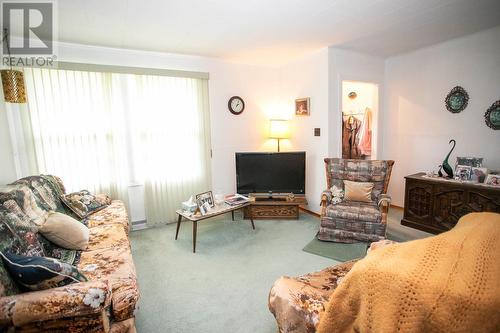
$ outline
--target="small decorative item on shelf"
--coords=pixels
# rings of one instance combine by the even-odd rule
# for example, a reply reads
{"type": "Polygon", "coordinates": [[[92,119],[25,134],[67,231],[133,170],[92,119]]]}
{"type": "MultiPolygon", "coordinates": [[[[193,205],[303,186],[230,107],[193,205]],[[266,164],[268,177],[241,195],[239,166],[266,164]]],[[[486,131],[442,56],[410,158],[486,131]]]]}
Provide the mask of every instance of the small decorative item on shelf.
{"type": "Polygon", "coordinates": [[[288,201],[294,202],[293,201],[295,200],[295,196],[294,193],[289,193],[288,196],[288,201]]]}
{"type": "Polygon", "coordinates": [[[488,174],[486,178],[485,183],[486,185],[495,186],[500,186],[500,175],[498,174],[488,174]]]}
{"type": "Polygon", "coordinates": [[[463,181],[467,181],[470,179],[471,173],[471,166],[463,165],[458,165],[455,170],[455,179],[458,180],[463,181]]]}
{"type": "Polygon", "coordinates": [[[468,93],[460,86],[456,86],[449,92],[445,99],[445,103],[447,110],[453,113],[458,113],[464,110],[468,106],[469,97],[468,93]]]}
{"type": "Polygon", "coordinates": [[[443,177],[444,176],[442,172],[442,165],[439,165],[438,175],[439,177],[443,177]]]}
{"type": "Polygon", "coordinates": [[[495,101],[486,112],[484,116],[485,118],[486,125],[494,130],[499,130],[500,128],[500,100],[495,101]]]}
{"type": "Polygon", "coordinates": [[[488,174],[488,170],[487,168],[477,167],[472,167],[471,170],[471,181],[477,182],[478,183],[482,183],[484,182],[486,177],[488,174]]]}
{"type": "Polygon", "coordinates": [[[449,178],[453,178],[453,170],[448,161],[450,156],[456,145],[456,141],[453,139],[452,138],[449,142],[449,144],[453,143],[453,146],[445,158],[442,164],[442,167],[445,172],[448,176],[449,178]]]}

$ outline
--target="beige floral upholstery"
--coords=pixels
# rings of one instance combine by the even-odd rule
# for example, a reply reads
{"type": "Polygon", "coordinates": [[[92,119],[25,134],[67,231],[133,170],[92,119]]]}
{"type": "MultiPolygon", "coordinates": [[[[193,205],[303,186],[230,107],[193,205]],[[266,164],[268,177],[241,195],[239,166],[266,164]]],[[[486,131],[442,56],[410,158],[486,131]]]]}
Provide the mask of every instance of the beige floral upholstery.
{"type": "Polygon", "coordinates": [[[321,200],[322,204],[320,229],[317,238],[324,241],[331,241],[347,243],[360,242],[374,242],[385,238],[386,232],[387,217],[390,201],[390,197],[386,194],[394,161],[374,160],[361,160],[330,158],[325,158],[325,166],[328,189],[323,192],[321,200]],[[371,202],[362,202],[346,200],[339,203],[332,202],[332,194],[330,189],[334,186],[340,189],[344,189],[344,180],[359,182],[369,182],[374,184],[371,196],[371,202]]]}
{"type": "MultiPolygon", "coordinates": [[[[319,322],[331,295],[356,263],[359,259],[346,262],[333,266],[328,267],[318,272],[308,274],[297,277],[282,277],[275,282],[269,293],[269,308],[271,312],[275,317],[277,322],[279,333],[312,333],[316,332],[319,322]]],[[[369,251],[377,249],[394,244],[393,241],[382,240],[371,244],[369,251]]]]}
{"type": "Polygon", "coordinates": [[[94,213],[87,218],[87,221],[89,228],[97,226],[107,225],[111,223],[114,224],[118,224],[122,226],[128,237],[130,226],[128,216],[126,212],[124,202],[117,200],[113,200],[109,206],[104,209],[94,213]]]}
{"type": "Polygon", "coordinates": [[[65,191],[60,179],[55,176],[38,176],[23,178],[0,190],[0,251],[8,251],[18,254],[56,257],[79,268],[89,281],[41,291],[23,293],[13,282],[0,260],[0,331],[45,332],[98,332],[135,333],[134,314],[139,297],[135,267],[133,261],[128,237],[129,221],[125,207],[121,201],[115,200],[107,207],[89,216],[81,222],[87,224],[90,230],[89,247],[84,251],[65,250],[56,246],[39,234],[38,230],[49,211],[56,211],[70,215],[73,213],[58,199],[65,191]]]}
{"type": "Polygon", "coordinates": [[[98,281],[103,280],[109,281],[112,289],[112,298],[113,302],[112,312],[115,319],[120,320],[128,319],[134,315],[136,304],[139,298],[135,269],[130,250],[128,247],[125,248],[116,247],[90,251],[82,252],[81,258],[78,267],[85,275],[90,280],[94,280],[98,281]]]}
{"type": "Polygon", "coordinates": [[[350,270],[356,261],[350,261],[334,266],[328,267],[321,271],[304,275],[297,277],[282,277],[274,283],[269,295],[269,308],[275,317],[277,322],[280,333],[314,333],[319,322],[321,313],[323,312],[330,296],[342,279],[350,270]]]}
{"type": "Polygon", "coordinates": [[[111,301],[111,292],[110,287],[106,281],[93,281],[73,284],[57,288],[40,291],[23,293],[18,295],[0,298],[0,327],[15,327],[18,329],[25,328],[30,325],[36,326],[41,328],[45,327],[58,328],[62,329],[65,325],[58,325],[55,321],[63,318],[85,316],[95,321],[103,323],[108,321],[104,316],[103,310],[109,308],[111,301]]]}

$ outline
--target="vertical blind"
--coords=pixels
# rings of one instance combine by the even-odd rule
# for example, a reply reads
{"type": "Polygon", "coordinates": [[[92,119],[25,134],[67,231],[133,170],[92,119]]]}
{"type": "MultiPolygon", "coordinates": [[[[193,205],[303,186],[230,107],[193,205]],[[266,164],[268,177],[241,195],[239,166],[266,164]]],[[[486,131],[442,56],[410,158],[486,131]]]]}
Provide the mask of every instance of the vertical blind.
{"type": "Polygon", "coordinates": [[[205,190],[210,187],[210,136],[208,102],[208,81],[204,79],[163,76],[32,68],[25,68],[25,73],[27,88],[32,132],[38,172],[59,175],[70,190],[88,189],[94,192],[110,193],[114,197],[127,201],[128,185],[140,183],[145,186],[145,200],[148,225],[174,221],[176,208],[193,193],[205,190]]]}

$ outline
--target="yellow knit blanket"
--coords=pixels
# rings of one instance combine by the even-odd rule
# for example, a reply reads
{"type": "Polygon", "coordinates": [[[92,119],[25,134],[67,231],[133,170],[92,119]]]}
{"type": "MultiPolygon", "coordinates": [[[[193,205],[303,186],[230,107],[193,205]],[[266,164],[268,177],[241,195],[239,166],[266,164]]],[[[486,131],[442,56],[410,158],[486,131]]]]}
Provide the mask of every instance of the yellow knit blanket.
{"type": "Polygon", "coordinates": [[[317,333],[361,332],[500,332],[500,214],[490,213],[473,213],[464,216],[452,230],[433,237],[394,245],[372,251],[362,260],[356,263],[332,295],[325,311],[321,317],[317,333]]]}

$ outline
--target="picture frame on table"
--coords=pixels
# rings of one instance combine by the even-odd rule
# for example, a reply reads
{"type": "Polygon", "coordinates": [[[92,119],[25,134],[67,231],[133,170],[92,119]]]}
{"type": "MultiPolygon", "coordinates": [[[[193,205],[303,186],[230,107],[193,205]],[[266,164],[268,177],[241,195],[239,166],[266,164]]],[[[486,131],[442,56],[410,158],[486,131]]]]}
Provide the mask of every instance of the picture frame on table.
{"type": "Polygon", "coordinates": [[[471,170],[471,178],[470,176],[471,181],[473,181],[478,183],[482,183],[485,181],[487,174],[488,176],[489,171],[487,168],[477,167],[472,167],[471,170]]]}
{"type": "Polygon", "coordinates": [[[462,165],[474,167],[482,167],[484,158],[480,157],[457,157],[456,160],[456,165],[462,165]]]}
{"type": "Polygon", "coordinates": [[[500,186],[500,175],[498,174],[488,174],[486,177],[485,182],[483,182],[487,185],[494,186],[500,186]]]}
{"type": "Polygon", "coordinates": [[[204,192],[197,194],[196,194],[195,198],[198,205],[199,206],[205,204],[203,203],[208,203],[210,208],[211,208],[215,206],[215,202],[214,197],[212,191],[206,191],[208,192],[204,192]]]}
{"type": "Polygon", "coordinates": [[[470,180],[472,167],[467,165],[457,165],[455,169],[455,179],[462,181],[466,181],[470,180]]]}
{"type": "Polygon", "coordinates": [[[201,201],[197,201],[199,210],[202,215],[205,215],[210,212],[211,208],[209,203],[206,200],[205,202],[201,201]]]}

